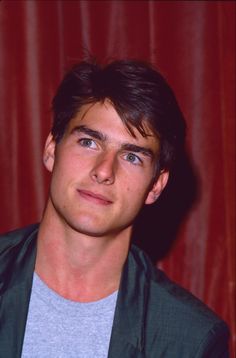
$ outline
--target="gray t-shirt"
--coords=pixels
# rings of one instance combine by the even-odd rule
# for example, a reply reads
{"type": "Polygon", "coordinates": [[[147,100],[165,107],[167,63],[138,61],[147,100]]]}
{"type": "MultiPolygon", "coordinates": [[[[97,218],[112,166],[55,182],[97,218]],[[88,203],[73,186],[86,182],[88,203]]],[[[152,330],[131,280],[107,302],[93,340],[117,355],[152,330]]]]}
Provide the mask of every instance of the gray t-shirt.
{"type": "Polygon", "coordinates": [[[85,303],[79,303],[65,299],[52,290],[39,278],[37,274],[34,274],[32,290],[30,301],[22,354],[22,358],[91,358],[106,358],[108,354],[109,345],[112,327],[117,296],[117,291],[105,298],[95,302],[85,303]]]}

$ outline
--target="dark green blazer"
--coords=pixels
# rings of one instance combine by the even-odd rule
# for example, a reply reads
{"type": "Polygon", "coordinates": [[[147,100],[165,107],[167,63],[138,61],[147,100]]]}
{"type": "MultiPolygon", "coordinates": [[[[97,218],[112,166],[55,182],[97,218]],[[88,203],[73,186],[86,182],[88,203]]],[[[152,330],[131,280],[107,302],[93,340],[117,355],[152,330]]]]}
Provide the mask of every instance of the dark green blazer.
{"type": "MultiPolygon", "coordinates": [[[[201,302],[186,291],[169,280],[162,271],[156,269],[143,252],[136,247],[132,245],[123,272],[117,302],[109,350],[108,358],[156,358],[163,357],[168,358],[175,357],[179,358],[200,357],[212,358],[223,357],[228,357],[228,330],[226,324],[201,302]]],[[[36,244],[38,225],[33,225],[22,229],[0,236],[0,358],[17,358],[21,356],[22,347],[32,284],[36,253],[36,244]]]]}

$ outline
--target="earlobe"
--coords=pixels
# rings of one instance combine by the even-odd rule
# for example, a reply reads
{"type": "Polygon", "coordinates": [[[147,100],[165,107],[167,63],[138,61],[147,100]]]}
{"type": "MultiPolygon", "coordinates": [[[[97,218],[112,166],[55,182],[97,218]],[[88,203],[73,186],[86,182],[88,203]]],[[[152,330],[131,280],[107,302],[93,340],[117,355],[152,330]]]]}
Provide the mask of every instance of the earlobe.
{"type": "Polygon", "coordinates": [[[45,145],[43,156],[43,161],[45,166],[48,171],[52,172],[54,164],[55,156],[55,148],[56,144],[54,139],[51,133],[50,133],[47,138],[45,145]]]}
{"type": "Polygon", "coordinates": [[[153,204],[158,198],[164,189],[168,181],[169,176],[169,172],[167,171],[163,171],[159,176],[155,183],[154,183],[152,188],[149,192],[146,199],[145,204],[153,204]]]}

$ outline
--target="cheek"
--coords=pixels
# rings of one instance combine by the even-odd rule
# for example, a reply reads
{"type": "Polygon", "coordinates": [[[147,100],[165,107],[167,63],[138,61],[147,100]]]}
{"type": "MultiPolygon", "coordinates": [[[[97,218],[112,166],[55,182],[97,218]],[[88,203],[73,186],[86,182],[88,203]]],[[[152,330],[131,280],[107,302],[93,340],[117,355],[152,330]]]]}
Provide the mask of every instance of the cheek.
{"type": "Polygon", "coordinates": [[[58,194],[60,194],[60,191],[64,191],[71,181],[75,180],[77,171],[72,162],[68,161],[59,160],[55,162],[51,178],[51,187],[57,190],[58,194]]]}
{"type": "Polygon", "coordinates": [[[83,171],[84,166],[85,166],[83,161],[72,153],[62,153],[55,161],[53,170],[53,174],[60,176],[61,175],[64,177],[72,177],[77,175],[78,173],[83,171]]]}
{"type": "Polygon", "coordinates": [[[139,205],[137,206],[143,205],[145,201],[149,191],[149,186],[151,185],[147,185],[147,183],[140,181],[142,180],[138,180],[136,181],[131,181],[121,186],[121,190],[124,196],[125,200],[125,202],[132,206],[139,205]]]}

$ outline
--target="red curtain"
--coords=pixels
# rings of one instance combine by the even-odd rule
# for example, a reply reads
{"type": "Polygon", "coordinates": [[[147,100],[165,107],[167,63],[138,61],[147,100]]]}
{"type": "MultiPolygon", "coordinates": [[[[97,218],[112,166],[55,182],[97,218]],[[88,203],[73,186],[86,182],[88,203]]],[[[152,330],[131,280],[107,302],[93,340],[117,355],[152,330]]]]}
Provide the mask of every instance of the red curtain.
{"type": "Polygon", "coordinates": [[[43,167],[41,158],[44,142],[51,125],[50,101],[65,70],[88,53],[100,60],[129,57],[151,61],[157,66],[174,89],[188,125],[187,147],[198,182],[199,191],[197,199],[182,222],[172,250],[158,263],[171,277],[203,300],[228,322],[235,340],[235,295],[235,109],[235,1],[85,1],[41,1],[1,0],[0,5],[0,102],[1,106],[0,129],[0,195],[1,199],[0,230],[4,231],[40,220],[47,195],[49,178],[43,167]]]}

